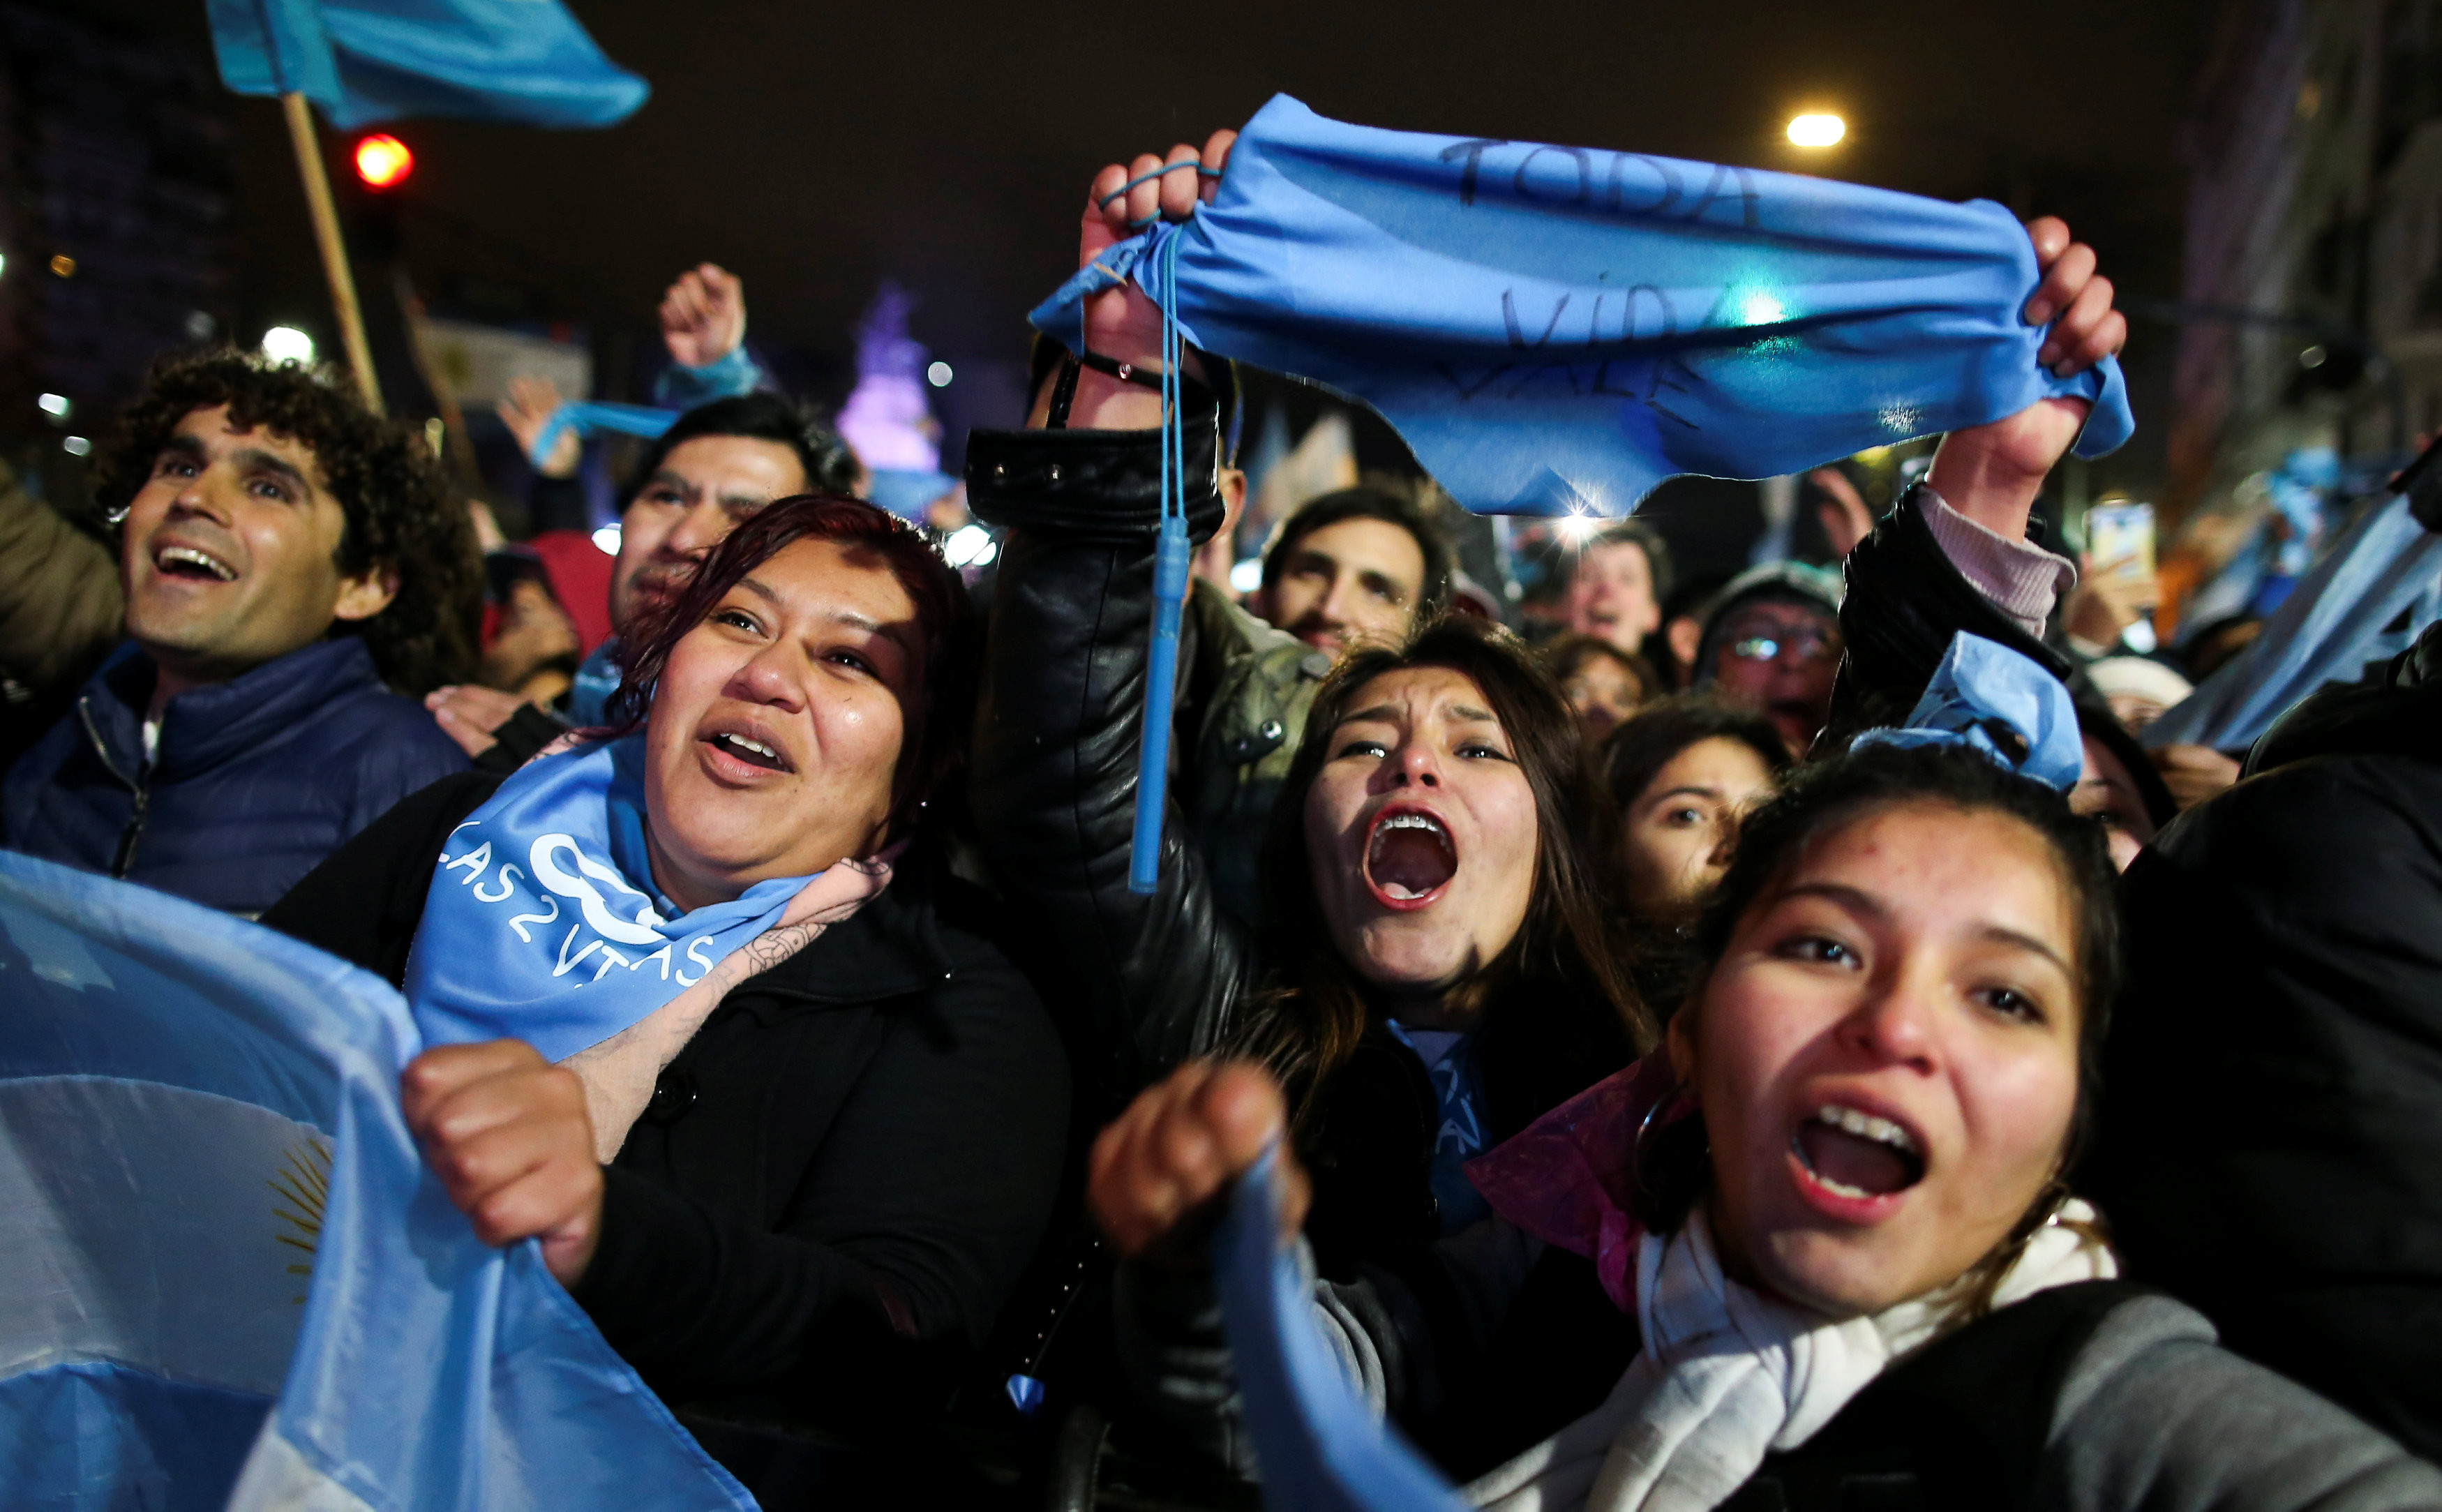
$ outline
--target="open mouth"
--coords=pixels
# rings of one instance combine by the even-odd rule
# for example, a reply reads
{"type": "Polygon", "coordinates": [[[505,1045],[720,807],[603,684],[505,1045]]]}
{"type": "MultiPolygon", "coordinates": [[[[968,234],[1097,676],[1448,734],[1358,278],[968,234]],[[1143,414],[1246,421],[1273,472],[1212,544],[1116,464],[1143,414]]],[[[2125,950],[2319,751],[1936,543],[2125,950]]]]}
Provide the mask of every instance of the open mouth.
{"type": "Polygon", "coordinates": [[[1457,865],[1456,848],[1445,826],[1433,814],[1415,809],[1388,810],[1377,818],[1369,836],[1365,867],[1367,879],[1379,899],[1393,907],[1417,907],[1429,902],[1453,878],[1457,865]]]}
{"type": "Polygon", "coordinates": [[[157,549],[154,558],[156,571],[160,575],[192,580],[227,582],[234,581],[238,574],[234,569],[214,556],[191,546],[173,545],[157,549]]]}
{"type": "Polygon", "coordinates": [[[793,770],[777,747],[736,731],[721,731],[704,738],[704,742],[721,755],[743,764],[760,769],[781,772],[793,770]]]}
{"type": "Polygon", "coordinates": [[[1853,1108],[1826,1104],[1799,1125],[1792,1140],[1793,1154],[1812,1179],[1833,1195],[1857,1201],[1891,1195],[1911,1188],[1924,1177],[1925,1160],[1917,1139],[1901,1124],[1853,1108]]]}

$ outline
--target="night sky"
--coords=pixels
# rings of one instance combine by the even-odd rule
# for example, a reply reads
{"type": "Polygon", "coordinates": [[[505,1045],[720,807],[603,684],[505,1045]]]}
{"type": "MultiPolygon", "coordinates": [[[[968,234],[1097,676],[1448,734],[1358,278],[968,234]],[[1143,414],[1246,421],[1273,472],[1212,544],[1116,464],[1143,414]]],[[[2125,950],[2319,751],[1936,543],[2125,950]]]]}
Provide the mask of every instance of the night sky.
{"type": "MultiPolygon", "coordinates": [[[[411,192],[439,213],[406,215],[405,258],[432,301],[478,314],[580,320],[647,336],[657,294],[679,267],[711,258],[746,277],[754,338],[826,354],[843,381],[851,323],[882,277],[896,277],[920,296],[916,336],[950,360],[1011,356],[1023,348],[1022,312],[1073,267],[1074,221],[1089,176],[1103,162],[1241,122],[1274,91],[1288,91],[1326,115],[1384,126],[1626,149],[1807,171],[1952,198],[1980,194],[2067,216],[2127,290],[2175,294],[2178,268],[2178,119],[2207,12],[2200,0],[2110,6],[2044,30],[2042,10],[2018,5],[1897,0],[1871,6],[1718,0],[1698,6],[1242,3],[1227,7],[1058,7],[954,3],[818,6],[774,0],[579,0],[573,8],[611,57],[652,82],[653,99],[619,128],[560,133],[434,119],[392,126],[419,155],[411,192]],[[1846,116],[1850,138],[1831,153],[1801,155],[1778,137],[1788,115],[1812,106],[1846,116]]],[[[240,326],[301,317],[330,329],[300,193],[273,101],[228,98],[240,175],[240,326]]],[[[208,49],[201,0],[88,0],[92,8],[208,49]]],[[[2157,417],[2168,340],[2141,328],[2131,354],[2141,423],[2157,417]]]]}

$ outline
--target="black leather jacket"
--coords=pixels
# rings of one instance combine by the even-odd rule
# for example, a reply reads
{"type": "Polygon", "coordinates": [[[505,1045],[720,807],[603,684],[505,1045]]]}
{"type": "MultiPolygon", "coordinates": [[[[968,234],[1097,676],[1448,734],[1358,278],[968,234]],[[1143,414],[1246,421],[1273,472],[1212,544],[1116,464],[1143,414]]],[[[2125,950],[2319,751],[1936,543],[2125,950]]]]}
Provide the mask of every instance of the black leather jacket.
{"type": "Polygon", "coordinates": [[[1839,614],[1845,651],[1833,690],[1832,713],[1816,752],[1837,751],[1864,728],[1904,723],[1960,629],[2024,654],[2067,684],[2075,670],[2067,657],[2026,632],[1959,573],[1930,532],[1920,485],[1908,490],[1843,564],[1847,590],[1839,614]]]}
{"type": "MultiPolygon", "coordinates": [[[[1251,856],[1278,790],[1273,765],[1285,768],[1327,658],[1278,651],[1277,637],[1214,597],[1193,599],[1181,638],[1179,748],[1157,893],[1141,898],[1127,889],[1158,503],[1157,431],[975,431],[969,442],[969,500],[981,519],[1006,528],[972,752],[971,802],[981,850],[1035,949],[1027,965],[1063,1017],[1073,1053],[1111,1111],[1182,1061],[1224,1047],[1265,974],[1262,947],[1245,911],[1230,905],[1229,865],[1239,865],[1251,892],[1251,856]],[[1267,698],[1281,714],[1257,720],[1267,698]]],[[[1428,1179],[1439,1111],[1423,1063],[1378,1026],[1323,1089],[1305,1153],[1318,1181],[1312,1233],[1329,1268],[1349,1256],[1430,1242],[1439,1226],[1428,1179]]],[[[1481,1047],[1489,1137],[1497,1140],[1629,1061],[1635,1049],[1608,1007],[1540,993],[1509,993],[1487,1009],[1481,1047]]],[[[1207,538],[1223,515],[1212,480],[1214,436],[1210,421],[1186,428],[1191,535],[1207,538]]]]}
{"type": "MultiPolygon", "coordinates": [[[[972,748],[971,796],[980,845],[994,876],[1040,947],[1031,965],[1058,1010],[1080,1065],[1115,1104],[1182,1061],[1215,1047],[1260,969],[1249,925],[1221,907],[1206,876],[1206,861],[1172,811],[1164,826],[1158,891],[1141,898],[1127,889],[1158,506],[1158,431],[975,430],[969,441],[968,487],[975,514],[1005,531],[972,748]]],[[[1214,484],[1215,429],[1207,422],[1186,428],[1191,537],[1201,543],[1218,527],[1224,509],[1214,484]]],[[[1191,624],[1181,633],[1181,701],[1192,706],[1195,694],[1191,624]]]]}

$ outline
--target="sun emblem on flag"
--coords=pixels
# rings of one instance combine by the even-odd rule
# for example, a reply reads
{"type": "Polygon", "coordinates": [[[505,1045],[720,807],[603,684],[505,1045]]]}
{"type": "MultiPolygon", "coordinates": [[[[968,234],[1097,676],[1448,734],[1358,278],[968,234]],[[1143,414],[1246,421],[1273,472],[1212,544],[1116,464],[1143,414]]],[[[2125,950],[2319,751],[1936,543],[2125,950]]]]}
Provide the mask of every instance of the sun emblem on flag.
{"type": "MultiPolygon", "coordinates": [[[[267,1183],[276,1195],[272,1212],[283,1227],[273,1235],[279,1242],[304,1252],[305,1262],[285,1266],[287,1273],[309,1278],[327,1201],[331,1158],[329,1147],[319,1139],[308,1139],[285,1150],[282,1164],[267,1183]]],[[[301,1305],[308,1298],[299,1294],[292,1302],[301,1305]]]]}

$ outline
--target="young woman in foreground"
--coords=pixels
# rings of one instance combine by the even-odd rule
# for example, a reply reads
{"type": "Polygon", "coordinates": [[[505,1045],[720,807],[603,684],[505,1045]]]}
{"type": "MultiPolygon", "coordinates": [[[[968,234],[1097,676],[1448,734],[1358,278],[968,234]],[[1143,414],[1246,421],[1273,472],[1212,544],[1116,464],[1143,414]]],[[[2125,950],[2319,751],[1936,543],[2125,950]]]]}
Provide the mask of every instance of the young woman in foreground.
{"type": "MultiPolygon", "coordinates": [[[[1485,1504],[1518,1509],[1846,1505],[1870,1492],[1900,1505],[2105,1508],[2431,1506],[2442,1502],[2442,1476],[2335,1406],[2218,1348],[2202,1319],[2170,1299],[2121,1283],[2101,1231],[2063,1184],[2081,1139],[2115,969],[2111,869],[2100,833],[2051,792],[1962,749],[1869,746],[1806,772],[1753,816],[1697,934],[1704,964],[1667,1041],[1667,1091],[1624,1138],[1640,1240],[1607,1289],[1597,1266],[1496,1220],[1440,1248],[1438,1275],[1319,1286],[1316,1317],[1364,1391],[1485,1504]]],[[[1096,1214],[1133,1265],[1123,1288],[1140,1376],[1161,1400],[1180,1402],[1210,1321],[1198,1232],[1214,1196],[1279,1134],[1280,1099],[1260,1071],[1197,1064],[1145,1094],[1095,1147],[1090,1192],[1096,1214]]]]}

